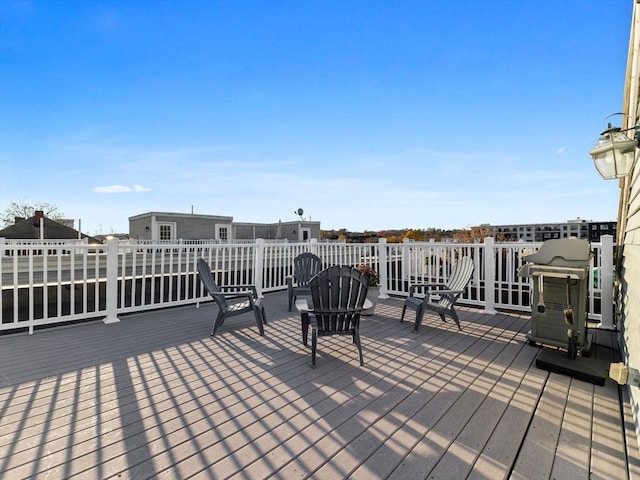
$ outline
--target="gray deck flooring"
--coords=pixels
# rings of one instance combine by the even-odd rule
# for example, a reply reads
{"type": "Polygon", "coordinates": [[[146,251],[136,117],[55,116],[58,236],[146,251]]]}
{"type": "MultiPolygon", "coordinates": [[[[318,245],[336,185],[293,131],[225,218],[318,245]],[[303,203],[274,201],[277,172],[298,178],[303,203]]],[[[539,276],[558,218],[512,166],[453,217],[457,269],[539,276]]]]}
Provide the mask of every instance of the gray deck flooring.
{"type": "MultiPolygon", "coordinates": [[[[286,310],[285,293],[268,294],[264,300],[269,320],[264,337],[259,336],[251,315],[228,320],[214,339],[208,336],[216,307],[212,304],[174,308],[126,316],[117,324],[90,323],[0,337],[0,478],[95,479],[197,478],[206,479],[242,478],[388,479],[597,479],[640,478],[640,456],[631,423],[629,401],[612,380],[602,387],[536,368],[535,359],[541,348],[527,345],[528,316],[516,313],[487,315],[476,309],[461,309],[462,331],[432,315],[415,335],[409,322],[399,323],[402,299],[388,299],[378,305],[375,316],[363,318],[361,332],[366,366],[359,367],[356,347],[345,337],[319,339],[318,367],[310,368],[310,350],[301,344],[299,316],[286,310]]],[[[613,333],[597,330],[595,356],[603,360],[613,355],[613,333]]]]}

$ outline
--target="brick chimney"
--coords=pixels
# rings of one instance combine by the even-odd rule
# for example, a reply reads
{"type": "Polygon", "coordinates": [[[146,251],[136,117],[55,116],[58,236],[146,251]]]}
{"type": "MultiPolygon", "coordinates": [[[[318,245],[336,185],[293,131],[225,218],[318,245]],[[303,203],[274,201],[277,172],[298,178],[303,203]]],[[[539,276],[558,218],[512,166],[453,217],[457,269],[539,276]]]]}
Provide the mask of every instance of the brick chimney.
{"type": "Polygon", "coordinates": [[[35,211],[34,226],[39,228],[41,220],[42,219],[44,218],[44,214],[43,210],[37,210],[35,211]]]}

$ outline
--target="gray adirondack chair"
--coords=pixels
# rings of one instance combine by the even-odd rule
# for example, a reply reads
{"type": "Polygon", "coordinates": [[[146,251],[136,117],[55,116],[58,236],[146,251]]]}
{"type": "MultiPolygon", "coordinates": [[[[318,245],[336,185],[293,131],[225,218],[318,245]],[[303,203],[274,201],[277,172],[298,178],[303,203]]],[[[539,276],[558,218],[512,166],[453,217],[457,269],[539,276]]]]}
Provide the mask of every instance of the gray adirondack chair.
{"type": "Polygon", "coordinates": [[[316,366],[317,337],[337,335],[349,335],[358,349],[360,365],[364,365],[362,349],[359,332],[360,317],[363,310],[368,288],[368,278],[353,267],[345,266],[332,266],[322,271],[312,278],[309,283],[313,305],[310,310],[301,310],[301,317],[303,328],[303,342],[306,346],[306,333],[309,325],[311,325],[312,338],[312,367],[316,366]]]}
{"type": "Polygon", "coordinates": [[[214,321],[211,336],[215,335],[218,329],[224,322],[226,318],[235,316],[250,312],[253,312],[260,335],[264,336],[264,329],[263,324],[267,323],[264,307],[262,303],[262,299],[258,298],[257,291],[254,285],[218,286],[216,282],[209,266],[203,258],[197,260],[197,268],[200,279],[208,293],[212,297],[219,308],[218,313],[214,321]]]}
{"type": "Polygon", "coordinates": [[[286,278],[288,293],[288,307],[291,312],[292,306],[298,295],[310,295],[309,281],[321,270],[321,259],[316,255],[310,252],[303,252],[294,258],[293,263],[294,261],[293,275],[286,278]]]}
{"type": "Polygon", "coordinates": [[[404,316],[407,308],[415,310],[416,314],[414,325],[414,332],[417,333],[426,311],[432,311],[438,314],[445,323],[447,314],[452,318],[461,331],[461,327],[455,307],[457,301],[464,292],[464,290],[471,279],[474,269],[473,259],[470,257],[461,257],[453,268],[451,274],[446,283],[434,284],[414,284],[410,286],[409,296],[405,301],[400,322],[404,321],[404,316]]]}

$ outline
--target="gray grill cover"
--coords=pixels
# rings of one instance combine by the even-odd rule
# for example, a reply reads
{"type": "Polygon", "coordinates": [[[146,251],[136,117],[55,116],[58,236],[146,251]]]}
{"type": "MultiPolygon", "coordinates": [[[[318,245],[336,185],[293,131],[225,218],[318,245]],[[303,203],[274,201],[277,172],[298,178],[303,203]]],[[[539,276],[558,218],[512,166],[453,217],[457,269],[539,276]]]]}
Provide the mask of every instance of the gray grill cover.
{"type": "Polygon", "coordinates": [[[519,276],[526,277],[538,274],[550,274],[554,276],[570,276],[584,278],[585,273],[578,270],[588,269],[593,255],[590,249],[590,245],[587,240],[577,239],[554,239],[545,241],[536,253],[529,255],[524,258],[527,262],[518,272],[519,276]]]}

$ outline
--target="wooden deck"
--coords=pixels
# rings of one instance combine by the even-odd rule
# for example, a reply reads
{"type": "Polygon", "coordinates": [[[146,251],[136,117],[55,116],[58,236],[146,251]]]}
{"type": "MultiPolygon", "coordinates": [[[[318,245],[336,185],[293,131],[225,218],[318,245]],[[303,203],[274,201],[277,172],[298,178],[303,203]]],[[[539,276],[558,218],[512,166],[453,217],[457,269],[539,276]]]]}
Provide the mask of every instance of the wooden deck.
{"type": "MultiPolygon", "coordinates": [[[[214,339],[208,336],[216,306],[182,307],[126,316],[117,324],[92,323],[0,337],[0,478],[95,479],[269,478],[360,479],[596,479],[640,478],[639,450],[632,429],[629,402],[611,380],[602,387],[534,367],[540,348],[527,345],[528,316],[517,314],[486,315],[475,309],[461,309],[463,331],[432,316],[416,335],[409,322],[398,323],[402,299],[389,299],[378,305],[376,315],[364,318],[360,326],[366,365],[359,368],[356,347],[345,337],[319,339],[318,368],[310,368],[310,350],[301,344],[299,316],[286,310],[286,294],[268,294],[264,300],[269,320],[264,338],[259,336],[251,315],[228,320],[214,339]]],[[[612,333],[597,331],[595,357],[611,355],[612,333]]]]}

